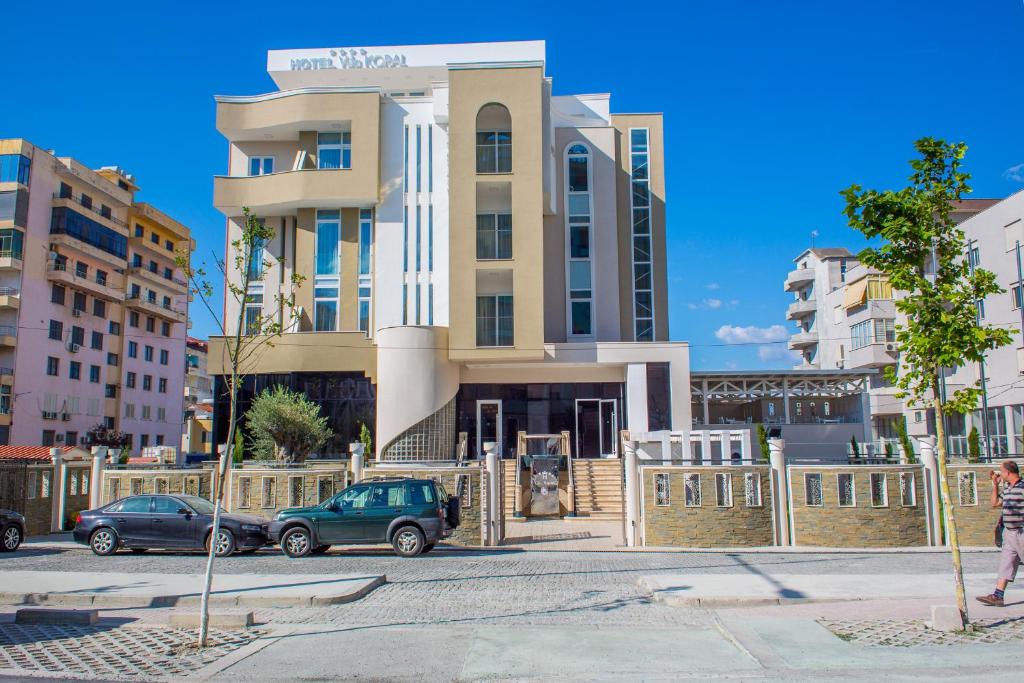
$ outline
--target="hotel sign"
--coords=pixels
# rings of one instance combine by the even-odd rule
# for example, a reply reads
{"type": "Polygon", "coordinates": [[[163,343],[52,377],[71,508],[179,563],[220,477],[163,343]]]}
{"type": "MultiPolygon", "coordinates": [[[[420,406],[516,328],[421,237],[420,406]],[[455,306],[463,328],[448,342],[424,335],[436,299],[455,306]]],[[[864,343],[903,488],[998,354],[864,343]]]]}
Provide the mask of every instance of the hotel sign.
{"type": "Polygon", "coordinates": [[[407,66],[405,54],[373,54],[364,49],[339,49],[329,49],[327,57],[294,58],[290,59],[290,70],[357,69],[379,69],[402,68],[407,66]]]}

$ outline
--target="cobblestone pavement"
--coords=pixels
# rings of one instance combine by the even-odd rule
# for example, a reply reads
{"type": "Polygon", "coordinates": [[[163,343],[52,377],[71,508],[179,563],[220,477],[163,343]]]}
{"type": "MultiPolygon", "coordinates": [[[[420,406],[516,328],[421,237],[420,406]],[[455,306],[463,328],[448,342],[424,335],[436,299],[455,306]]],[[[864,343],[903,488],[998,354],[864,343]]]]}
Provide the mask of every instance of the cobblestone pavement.
{"type": "Polygon", "coordinates": [[[898,647],[912,647],[934,645],[998,644],[1024,640],[1024,617],[1000,619],[973,619],[974,631],[953,633],[930,630],[922,620],[850,620],[842,621],[819,619],[820,623],[841,638],[850,642],[871,647],[893,646],[898,647]]]}

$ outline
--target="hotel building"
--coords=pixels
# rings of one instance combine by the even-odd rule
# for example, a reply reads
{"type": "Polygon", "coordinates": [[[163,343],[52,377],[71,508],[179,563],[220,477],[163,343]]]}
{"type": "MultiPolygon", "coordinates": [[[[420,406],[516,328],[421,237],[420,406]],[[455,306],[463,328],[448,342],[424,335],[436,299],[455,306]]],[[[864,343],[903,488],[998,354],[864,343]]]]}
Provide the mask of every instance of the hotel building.
{"type": "MultiPolygon", "coordinates": [[[[688,345],[668,342],[663,127],[660,114],[612,114],[610,94],[557,95],[545,68],[545,44],[534,42],[289,50],[268,52],[268,72],[278,89],[263,95],[217,97],[217,128],[228,141],[227,173],[214,179],[214,203],[227,219],[226,243],[239,238],[243,206],[276,231],[253,264],[259,276],[244,300],[245,316],[279,317],[287,329],[247,370],[242,409],[262,387],[285,383],[320,403],[336,435],[322,454],[345,453],[364,422],[373,430],[376,455],[382,461],[451,460],[461,433],[466,433],[468,457],[479,457],[490,441],[507,457],[516,452],[518,433],[551,434],[569,431],[575,456],[616,456],[619,430],[690,429],[688,345]],[[278,301],[295,295],[294,317],[278,301]],[[291,285],[294,273],[305,277],[303,284],[291,285]]],[[[225,368],[224,338],[210,339],[210,371],[219,387],[225,368]]],[[[217,444],[225,440],[227,407],[215,385],[217,444]]],[[[239,303],[228,299],[225,319],[237,320],[239,303]]]]}
{"type": "MultiPolygon", "coordinates": [[[[884,369],[897,366],[899,355],[895,329],[902,317],[894,305],[899,296],[883,275],[859,262],[851,252],[842,248],[811,248],[795,258],[796,268],[788,274],[783,288],[795,295],[786,316],[798,326],[788,344],[803,357],[798,369],[824,371],[870,369],[878,371],[869,378],[871,436],[880,450],[886,442],[897,443],[897,422],[904,420],[910,435],[922,436],[935,433],[933,412],[926,407],[910,405],[895,396],[897,389],[885,380],[884,369]]],[[[1017,242],[1024,243],[1024,191],[1002,200],[982,199],[960,201],[952,215],[966,235],[965,254],[971,265],[993,271],[1005,292],[987,297],[977,305],[980,321],[1010,330],[1014,343],[987,353],[984,373],[977,363],[953,369],[944,380],[948,393],[967,385],[983,381],[985,400],[973,414],[949,416],[950,452],[958,456],[967,453],[967,435],[974,426],[982,437],[982,450],[993,455],[1024,453],[1024,342],[1021,337],[1020,268],[1017,257],[1017,242]]]]}
{"type": "Polygon", "coordinates": [[[187,322],[187,287],[174,261],[177,254],[191,251],[190,230],[148,204],[134,201],[137,188],[133,177],[112,166],[93,171],[74,159],[53,154],[20,138],[0,141],[0,444],[69,445],[84,444],[87,431],[99,424],[131,434],[133,450],[156,445],[177,446],[181,441],[184,344],[187,322]]]}

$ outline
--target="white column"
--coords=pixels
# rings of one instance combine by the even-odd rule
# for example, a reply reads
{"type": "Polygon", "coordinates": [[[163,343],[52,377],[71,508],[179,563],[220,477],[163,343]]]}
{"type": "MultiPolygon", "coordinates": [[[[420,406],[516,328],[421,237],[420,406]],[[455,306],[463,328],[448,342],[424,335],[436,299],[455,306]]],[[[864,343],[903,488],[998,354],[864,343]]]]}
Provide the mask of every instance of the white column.
{"type": "Polygon", "coordinates": [[[63,459],[61,448],[51,448],[50,452],[53,469],[51,488],[51,533],[63,531],[63,523],[66,510],[66,478],[67,466],[63,459]]]}
{"type": "Polygon", "coordinates": [[[352,483],[359,483],[363,478],[365,445],[360,442],[354,442],[350,444],[350,467],[352,483]]]}
{"type": "Polygon", "coordinates": [[[489,545],[495,546],[500,543],[502,532],[500,528],[500,519],[499,510],[501,505],[500,490],[500,462],[497,451],[497,442],[488,442],[484,444],[486,456],[485,461],[488,474],[488,509],[485,522],[488,526],[487,540],[489,545]]]}
{"type": "Polygon", "coordinates": [[[788,378],[783,377],[783,392],[784,414],[784,419],[786,424],[790,424],[790,402],[788,378]]]}
{"type": "Polygon", "coordinates": [[[625,499],[625,542],[628,547],[634,547],[640,544],[641,532],[639,526],[642,522],[639,502],[640,498],[640,481],[636,449],[637,451],[638,442],[632,440],[623,442],[625,499]]]}
{"type": "Polygon", "coordinates": [[[870,400],[870,394],[866,386],[861,394],[861,403],[863,427],[863,441],[870,444],[873,440],[870,400]]]}
{"type": "Polygon", "coordinates": [[[646,363],[629,363],[626,367],[626,397],[627,413],[626,428],[631,434],[649,431],[648,408],[648,395],[646,363]]]}
{"type": "Polygon", "coordinates": [[[920,447],[920,461],[923,466],[924,489],[926,509],[929,526],[929,537],[932,545],[945,545],[945,540],[942,535],[942,528],[940,520],[941,510],[940,500],[938,470],[935,448],[936,443],[935,436],[917,437],[920,447]]]}
{"type": "Polygon", "coordinates": [[[701,430],[701,464],[706,465],[711,464],[711,430],[707,429],[701,430]]]}
{"type": "Polygon", "coordinates": [[[106,446],[93,446],[91,449],[92,461],[90,480],[90,491],[89,489],[90,500],[89,505],[91,509],[95,509],[101,506],[103,501],[103,475],[108,449],[106,446]]]}
{"type": "Polygon", "coordinates": [[[706,377],[702,381],[702,396],[703,418],[703,425],[710,425],[709,401],[708,398],[708,381],[706,377]]]}
{"type": "Polygon", "coordinates": [[[769,452],[772,500],[776,523],[776,544],[782,546],[791,546],[789,518],[788,477],[784,452],[785,442],[781,439],[769,439],[769,452]]]}

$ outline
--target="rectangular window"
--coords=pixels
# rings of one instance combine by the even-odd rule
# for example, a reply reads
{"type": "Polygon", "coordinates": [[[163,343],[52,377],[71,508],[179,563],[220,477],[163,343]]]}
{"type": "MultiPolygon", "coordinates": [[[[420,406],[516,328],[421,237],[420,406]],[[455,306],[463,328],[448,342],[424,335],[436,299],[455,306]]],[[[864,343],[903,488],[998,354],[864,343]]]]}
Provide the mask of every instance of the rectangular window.
{"type": "Polygon", "coordinates": [[[106,304],[103,300],[99,299],[94,299],[93,315],[102,318],[106,318],[106,304]]]}
{"type": "Polygon", "coordinates": [[[114,384],[106,384],[104,394],[105,398],[117,398],[117,386],[114,384]]]}
{"type": "Polygon", "coordinates": [[[167,378],[159,378],[158,383],[158,393],[167,393],[167,378]]]}
{"type": "Polygon", "coordinates": [[[428,208],[428,270],[433,271],[433,249],[434,241],[433,218],[433,207],[431,204],[428,208]]]}
{"type": "MultiPolygon", "coordinates": [[[[265,258],[265,249],[268,242],[260,237],[253,236],[251,245],[247,245],[250,249],[247,262],[247,272],[246,276],[250,282],[261,281],[264,276],[264,271],[267,264],[265,258]]],[[[262,226],[264,219],[257,219],[262,226]]],[[[155,299],[155,294],[151,293],[151,300],[155,299]]]]}
{"type": "Polygon", "coordinates": [[[715,477],[716,483],[716,507],[732,507],[733,503],[732,482],[732,475],[729,473],[716,473],[715,477]]]}
{"type": "Polygon", "coordinates": [[[977,505],[977,488],[976,473],[971,471],[958,472],[957,477],[959,496],[959,502],[960,506],[972,506],[977,505]]]}
{"type": "Polygon", "coordinates": [[[428,131],[428,151],[427,155],[428,171],[428,192],[433,192],[433,165],[432,161],[433,151],[433,134],[432,136],[433,125],[429,124],[427,129],[428,131]]]}
{"type": "MultiPolygon", "coordinates": [[[[141,408],[141,420],[147,421],[151,421],[151,406],[147,405],[143,405],[141,408]]],[[[142,438],[147,438],[144,434],[142,438]]]]}
{"type": "Polygon", "coordinates": [[[855,475],[852,473],[837,473],[838,505],[841,507],[856,507],[855,481],[855,475]]]}
{"type": "Polygon", "coordinates": [[[29,183],[31,164],[31,160],[27,157],[20,154],[2,154],[0,157],[0,183],[7,182],[15,182],[27,186],[29,183]]]}
{"type": "Polygon", "coordinates": [[[358,300],[358,330],[365,332],[369,332],[370,302],[370,288],[360,286],[358,290],[359,299],[358,300]]]}
{"type": "Polygon", "coordinates": [[[403,191],[408,194],[409,182],[409,158],[410,160],[409,151],[409,127],[407,124],[404,128],[404,153],[403,162],[404,160],[403,169],[404,167],[403,176],[403,191]]]}
{"type": "Polygon", "coordinates": [[[118,366],[119,362],[119,357],[117,353],[107,352],[107,365],[114,366],[118,366]]]}
{"type": "Polygon", "coordinates": [[[115,336],[119,336],[121,333],[121,322],[110,321],[108,327],[108,333],[115,336]]]}
{"type": "Polygon", "coordinates": [[[361,276],[371,274],[371,251],[373,236],[372,211],[366,209],[360,210],[358,274],[361,276]]]}
{"type": "Polygon", "coordinates": [[[46,365],[46,374],[49,376],[59,376],[59,359],[55,357],[48,357],[46,365]]]}
{"type": "Polygon", "coordinates": [[[128,341],[128,349],[127,353],[129,358],[137,358],[138,354],[138,343],[134,341],[128,341]]]}
{"type": "Polygon", "coordinates": [[[152,362],[154,355],[154,347],[147,345],[144,348],[144,360],[147,362],[152,362]]]}
{"type": "Polygon", "coordinates": [[[633,257],[633,299],[634,333],[635,341],[654,341],[653,283],[652,273],[653,267],[650,245],[651,230],[650,226],[651,208],[650,202],[648,145],[649,131],[645,128],[633,128],[629,130],[630,142],[630,160],[633,257]]]}
{"type": "Polygon", "coordinates": [[[504,130],[493,130],[476,132],[477,150],[477,174],[508,173],[512,173],[512,135],[510,131],[504,130]]]}
{"type": "Polygon", "coordinates": [[[90,348],[96,350],[102,350],[103,346],[103,334],[96,331],[91,331],[91,337],[90,348]]]}
{"type": "Polygon", "coordinates": [[[126,379],[125,383],[128,388],[136,388],[136,380],[137,376],[135,372],[130,371],[126,373],[126,379]]]}
{"type": "Polygon", "coordinates": [[[422,143],[422,126],[417,124],[416,129],[416,191],[418,192],[422,191],[422,173],[421,169],[422,143]]]}
{"type": "Polygon", "coordinates": [[[51,290],[51,303],[59,305],[65,305],[65,287],[53,283],[51,290]]]}
{"type": "Polygon", "coordinates": [[[418,204],[415,208],[415,265],[417,273],[421,271],[422,242],[421,213],[421,208],[418,204]]]}
{"type": "Polygon", "coordinates": [[[754,472],[749,472],[744,475],[744,488],[746,507],[762,507],[761,477],[760,473],[754,472]]]}
{"type": "Polygon", "coordinates": [[[262,312],[264,292],[264,288],[262,284],[259,285],[250,285],[244,301],[245,306],[244,317],[245,335],[258,335],[262,330],[262,312]]]}
{"type": "Polygon", "coordinates": [[[513,315],[513,295],[487,295],[477,297],[477,329],[476,333],[477,345],[482,347],[505,346],[513,346],[514,342],[513,337],[514,324],[513,315]]]}
{"type": "Polygon", "coordinates": [[[408,208],[406,205],[403,209],[403,272],[408,273],[409,269],[409,231],[408,208]]]}
{"type": "Polygon", "coordinates": [[[300,476],[288,476],[288,501],[287,505],[290,507],[299,507],[303,506],[304,496],[304,477],[300,476]]]}
{"type": "Polygon", "coordinates": [[[351,132],[331,133],[318,133],[317,140],[317,149],[318,169],[351,169],[351,132]]]}
{"type": "Polygon", "coordinates": [[[160,361],[159,361],[161,365],[168,365],[169,361],[169,352],[165,349],[161,349],[160,354],[160,361]]]}
{"type": "Polygon", "coordinates": [[[274,173],[274,157],[270,156],[265,156],[263,157],[250,157],[249,162],[249,176],[255,176],[274,173]]]}
{"type": "Polygon", "coordinates": [[[276,504],[276,477],[270,476],[265,476],[261,478],[261,508],[274,508],[276,504]]]}
{"type": "Polygon", "coordinates": [[[80,380],[81,376],[81,362],[75,361],[70,361],[69,366],[69,378],[73,380],[80,380]]]}
{"type": "Polygon", "coordinates": [[[152,375],[143,375],[143,379],[142,388],[145,391],[152,391],[152,375]]]}
{"type": "Polygon", "coordinates": [[[238,508],[249,508],[251,504],[251,477],[247,476],[241,476],[238,478],[239,486],[239,491],[238,508]]]}
{"type": "Polygon", "coordinates": [[[428,325],[433,326],[434,324],[434,313],[433,290],[433,283],[428,283],[428,325]]]}
{"type": "Polygon", "coordinates": [[[317,504],[321,503],[328,499],[334,495],[334,482],[333,477],[328,476],[326,477],[319,477],[317,481],[317,504]]]}
{"type": "Polygon", "coordinates": [[[805,505],[819,507],[823,505],[822,486],[821,473],[806,473],[804,476],[805,500],[805,505]]]}
{"type": "Polygon", "coordinates": [[[50,339],[59,341],[63,339],[63,323],[60,321],[50,320],[49,325],[49,331],[48,335],[50,339]]]}
{"type": "Polygon", "coordinates": [[[339,245],[341,228],[340,223],[340,212],[336,210],[322,210],[317,212],[315,275],[339,275],[339,245]]]}
{"type": "Polygon", "coordinates": [[[885,472],[872,472],[870,476],[871,495],[872,507],[888,507],[887,482],[887,477],[885,472]]]}
{"type": "Polygon", "coordinates": [[[699,473],[689,473],[684,475],[684,503],[686,507],[700,507],[702,503],[701,486],[701,481],[699,473]]]}
{"type": "Polygon", "coordinates": [[[871,327],[872,321],[868,320],[857,324],[851,327],[851,351],[868,346],[871,342],[871,327]]]}
{"type": "Polygon", "coordinates": [[[901,505],[904,507],[916,507],[916,484],[914,472],[901,472],[899,478],[901,505]]]}
{"type": "Polygon", "coordinates": [[[670,503],[670,481],[668,473],[656,473],[654,476],[655,490],[655,506],[668,506],[670,503]]]}
{"type": "Polygon", "coordinates": [[[99,383],[100,379],[100,366],[96,365],[90,365],[89,378],[90,383],[99,383]]]}
{"type": "Polygon", "coordinates": [[[161,422],[166,422],[166,407],[157,407],[157,420],[161,422]]]}
{"type": "Polygon", "coordinates": [[[486,213],[477,215],[477,260],[504,260],[512,258],[512,215],[508,213],[486,213]]]}
{"type": "Polygon", "coordinates": [[[162,336],[166,337],[170,337],[170,322],[161,322],[161,332],[162,336]]]}
{"type": "Polygon", "coordinates": [[[24,233],[20,230],[9,228],[0,229],[0,257],[8,258],[12,258],[20,260],[23,258],[23,251],[24,233]]]}
{"type": "Polygon", "coordinates": [[[134,419],[135,413],[135,405],[131,403],[125,403],[124,408],[124,417],[127,419],[134,419]]]}
{"type": "Polygon", "coordinates": [[[147,316],[146,321],[145,327],[146,331],[151,333],[155,332],[155,320],[153,317],[147,316]]]}
{"type": "Polygon", "coordinates": [[[86,309],[86,305],[87,299],[85,294],[80,292],[74,292],[73,297],[73,310],[75,311],[84,312],[86,309]]]}
{"type": "Polygon", "coordinates": [[[402,288],[402,324],[407,326],[408,322],[408,285],[403,283],[402,288]]]}
{"type": "Polygon", "coordinates": [[[417,325],[421,325],[421,284],[417,282],[415,286],[415,320],[417,325]]]}

